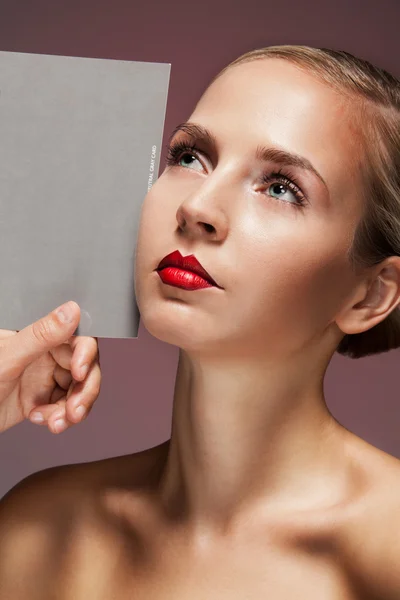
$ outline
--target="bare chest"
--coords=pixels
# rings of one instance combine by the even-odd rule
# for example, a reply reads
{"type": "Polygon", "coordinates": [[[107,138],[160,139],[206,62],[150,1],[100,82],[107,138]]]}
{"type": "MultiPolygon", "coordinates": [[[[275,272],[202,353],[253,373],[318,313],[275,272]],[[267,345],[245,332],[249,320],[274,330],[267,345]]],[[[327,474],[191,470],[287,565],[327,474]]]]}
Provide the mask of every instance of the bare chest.
{"type": "Polygon", "coordinates": [[[163,543],[146,547],[124,545],[120,548],[98,544],[88,548],[85,556],[78,552],[64,575],[62,600],[203,600],[208,597],[217,600],[286,600],[290,599],[325,600],[362,600],[351,589],[345,576],[331,556],[319,551],[312,552],[296,551],[274,545],[262,547],[258,544],[243,546],[232,542],[212,553],[190,553],[173,541],[164,539],[163,543]]]}

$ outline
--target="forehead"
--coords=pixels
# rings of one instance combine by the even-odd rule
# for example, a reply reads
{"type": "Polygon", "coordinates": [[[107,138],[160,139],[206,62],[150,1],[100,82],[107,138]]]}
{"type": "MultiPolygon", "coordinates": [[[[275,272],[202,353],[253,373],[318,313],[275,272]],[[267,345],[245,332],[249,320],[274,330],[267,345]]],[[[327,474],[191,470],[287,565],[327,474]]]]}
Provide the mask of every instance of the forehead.
{"type": "Polygon", "coordinates": [[[341,194],[351,181],[359,181],[360,156],[360,139],[354,117],[355,103],[339,89],[320,80],[314,75],[283,59],[268,58],[240,64],[230,68],[211,84],[199,101],[189,120],[203,125],[211,130],[221,145],[233,152],[250,152],[258,145],[274,145],[301,155],[309,159],[330,185],[332,193],[341,194]]]}
{"type": "Polygon", "coordinates": [[[286,60],[274,58],[269,58],[240,64],[230,68],[211,84],[200,99],[190,120],[205,119],[228,125],[232,138],[237,134],[241,140],[259,135],[269,138],[271,142],[280,142],[291,146],[292,150],[301,150],[295,145],[307,145],[310,151],[322,151],[321,144],[323,136],[330,135],[329,145],[349,146],[354,139],[350,136],[352,105],[343,93],[286,60]]]}

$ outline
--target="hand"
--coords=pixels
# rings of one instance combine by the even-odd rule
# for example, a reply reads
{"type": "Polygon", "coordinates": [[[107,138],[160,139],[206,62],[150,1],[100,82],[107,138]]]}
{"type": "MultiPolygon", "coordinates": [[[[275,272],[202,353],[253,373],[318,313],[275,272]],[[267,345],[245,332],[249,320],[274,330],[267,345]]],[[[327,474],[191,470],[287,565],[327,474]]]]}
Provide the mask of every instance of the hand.
{"type": "Polygon", "coordinates": [[[80,322],[80,308],[76,302],[71,301],[58,308],[70,308],[70,321],[63,320],[57,309],[20,331],[0,330],[0,433],[28,418],[32,422],[47,426],[52,433],[59,433],[72,425],[81,421],[87,416],[100,392],[101,376],[97,338],[72,335],[80,322]],[[81,369],[85,363],[89,369],[85,372],[81,369]]]}

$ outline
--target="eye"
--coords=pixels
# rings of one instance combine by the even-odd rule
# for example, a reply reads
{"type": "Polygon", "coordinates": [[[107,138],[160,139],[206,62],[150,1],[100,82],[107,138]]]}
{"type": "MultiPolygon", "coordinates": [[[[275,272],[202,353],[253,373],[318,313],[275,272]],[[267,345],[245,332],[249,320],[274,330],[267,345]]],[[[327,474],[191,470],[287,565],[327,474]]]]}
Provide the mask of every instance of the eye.
{"type": "Polygon", "coordinates": [[[197,147],[184,142],[177,142],[172,144],[168,148],[168,153],[166,161],[167,166],[179,166],[191,168],[195,170],[203,170],[203,167],[197,155],[197,147]],[[198,169],[194,166],[192,167],[197,161],[198,169]]]}
{"type": "Polygon", "coordinates": [[[297,207],[304,207],[306,199],[299,186],[295,183],[293,175],[286,175],[281,172],[267,173],[263,176],[263,183],[270,184],[267,189],[268,195],[282,201],[287,204],[291,204],[297,207]],[[293,200],[287,199],[291,197],[293,200]]]}
{"type": "Polygon", "coordinates": [[[284,197],[288,195],[295,199],[293,200],[297,203],[297,200],[294,193],[286,188],[288,188],[288,186],[287,185],[280,183],[272,183],[268,188],[268,193],[274,197],[287,200],[287,199],[289,199],[284,197]]]}
{"type": "MultiPolygon", "coordinates": [[[[300,208],[304,208],[307,200],[293,175],[290,172],[284,173],[282,168],[277,172],[265,173],[262,178],[263,184],[270,184],[267,189],[268,195],[282,201],[283,204],[290,205],[300,208]],[[288,200],[287,195],[292,197],[293,201],[288,200]]],[[[166,160],[167,166],[180,166],[186,168],[193,168],[193,170],[202,171],[204,168],[198,156],[201,152],[196,145],[183,141],[178,141],[170,144],[167,148],[168,152],[166,160]],[[191,166],[197,164],[198,168],[191,166]]]]}
{"type": "Polygon", "coordinates": [[[200,170],[202,170],[202,166],[200,162],[196,157],[194,154],[188,152],[184,152],[179,159],[178,164],[179,166],[183,166],[185,167],[190,166],[195,163],[193,162],[196,161],[200,166],[200,170]]]}

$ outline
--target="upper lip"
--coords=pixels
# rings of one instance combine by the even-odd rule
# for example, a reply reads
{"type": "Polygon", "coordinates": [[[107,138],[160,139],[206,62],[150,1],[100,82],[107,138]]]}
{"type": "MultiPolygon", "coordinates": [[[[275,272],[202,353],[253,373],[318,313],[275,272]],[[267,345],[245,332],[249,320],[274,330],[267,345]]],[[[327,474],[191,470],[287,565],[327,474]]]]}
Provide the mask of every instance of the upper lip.
{"type": "Polygon", "coordinates": [[[216,287],[220,287],[195,257],[193,254],[183,257],[179,251],[177,250],[165,256],[160,262],[156,270],[160,270],[167,267],[171,266],[175,267],[192,272],[200,276],[216,287]]]}

